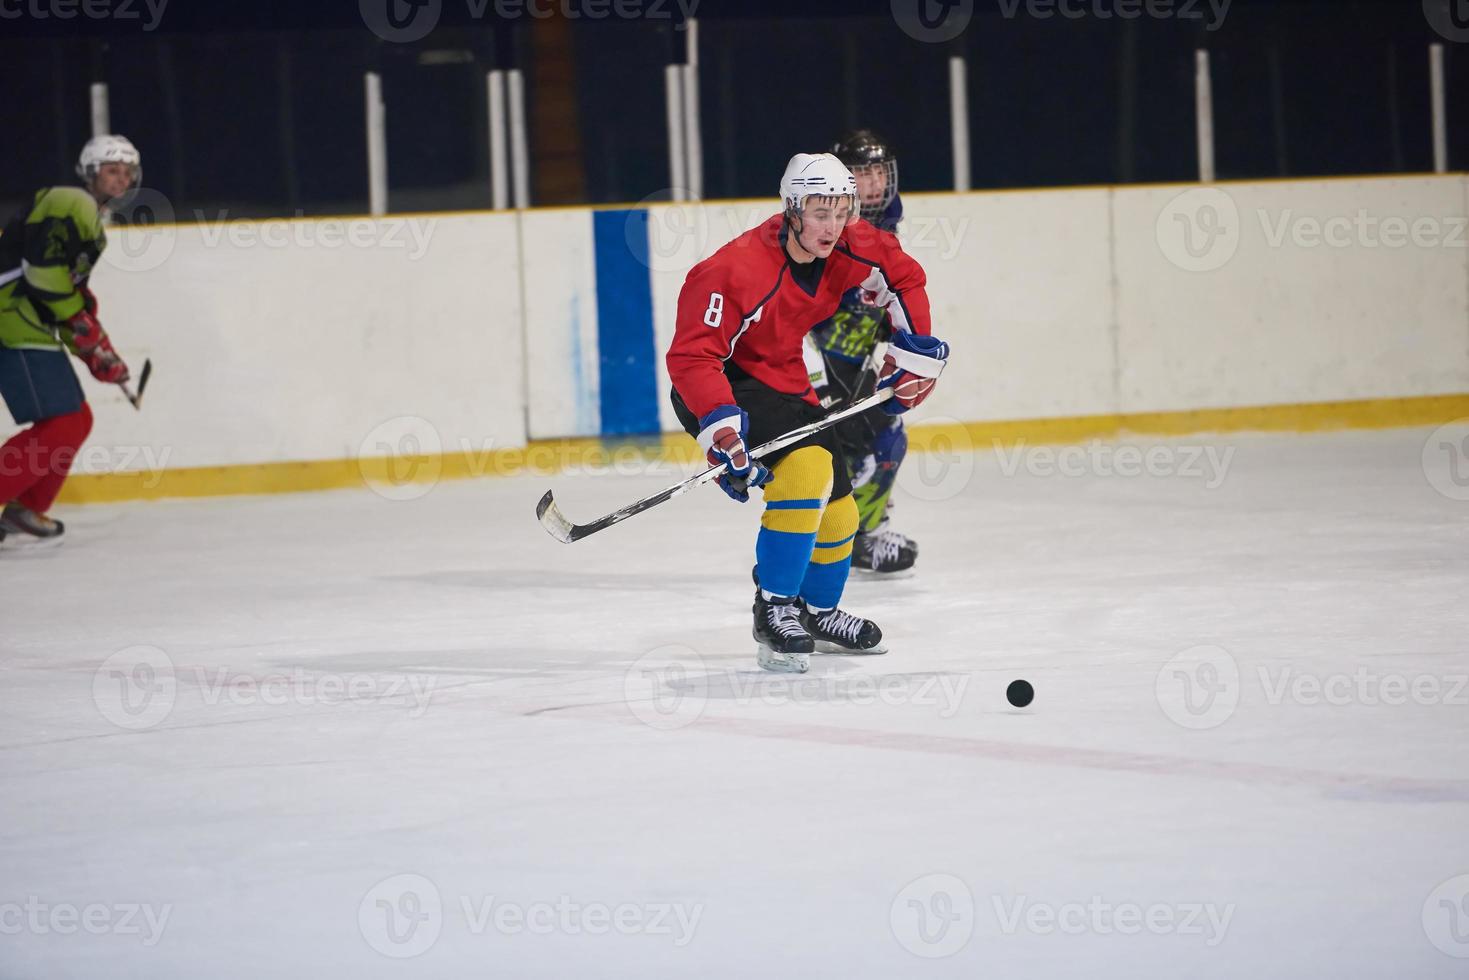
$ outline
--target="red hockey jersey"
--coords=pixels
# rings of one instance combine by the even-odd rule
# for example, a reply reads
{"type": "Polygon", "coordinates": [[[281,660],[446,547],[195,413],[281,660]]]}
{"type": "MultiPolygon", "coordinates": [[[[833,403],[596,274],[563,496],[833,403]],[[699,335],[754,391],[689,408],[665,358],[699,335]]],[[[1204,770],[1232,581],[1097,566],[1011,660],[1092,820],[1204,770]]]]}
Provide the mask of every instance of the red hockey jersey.
{"type": "Polygon", "coordinates": [[[843,230],[812,291],[797,279],[781,238],[783,215],[777,215],[731,241],[690,271],[679,295],[675,335],[666,357],[670,380],[689,409],[700,418],[722,405],[734,404],[726,361],[773,389],[817,403],[803,359],[804,335],[835,313],[845,293],[856,286],[874,295],[873,305],[886,307],[897,328],[930,334],[930,311],[923,268],[901,249],[896,236],[857,219],[843,230]]]}

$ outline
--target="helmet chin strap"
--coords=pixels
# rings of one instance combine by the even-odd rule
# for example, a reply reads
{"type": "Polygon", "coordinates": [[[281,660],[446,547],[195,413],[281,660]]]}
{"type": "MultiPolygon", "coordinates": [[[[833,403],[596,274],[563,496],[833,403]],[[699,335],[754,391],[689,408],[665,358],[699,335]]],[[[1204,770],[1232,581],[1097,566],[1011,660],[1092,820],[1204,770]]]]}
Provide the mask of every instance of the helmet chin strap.
{"type": "Polygon", "coordinates": [[[804,231],[804,219],[796,220],[801,217],[801,212],[795,209],[787,209],[784,216],[787,229],[799,247],[809,255],[815,255],[814,251],[805,245],[801,238],[804,231]]]}

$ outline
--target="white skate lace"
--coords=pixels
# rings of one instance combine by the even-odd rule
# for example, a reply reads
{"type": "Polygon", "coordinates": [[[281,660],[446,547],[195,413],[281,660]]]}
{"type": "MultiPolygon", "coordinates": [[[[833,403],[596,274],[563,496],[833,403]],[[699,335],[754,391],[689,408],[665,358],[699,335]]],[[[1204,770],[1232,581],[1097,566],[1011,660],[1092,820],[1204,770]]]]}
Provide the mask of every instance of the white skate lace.
{"type": "Polygon", "coordinates": [[[849,645],[855,645],[862,628],[865,624],[865,620],[835,608],[824,615],[817,621],[821,631],[847,641],[849,645]]]}
{"type": "Polygon", "coordinates": [[[789,604],[770,604],[768,615],[768,622],[772,630],[778,635],[785,637],[797,636],[806,632],[800,622],[798,606],[794,603],[789,604]]]}
{"type": "Polygon", "coordinates": [[[891,531],[881,531],[871,536],[873,552],[873,565],[879,567],[898,562],[900,550],[906,541],[903,536],[891,531]]]}

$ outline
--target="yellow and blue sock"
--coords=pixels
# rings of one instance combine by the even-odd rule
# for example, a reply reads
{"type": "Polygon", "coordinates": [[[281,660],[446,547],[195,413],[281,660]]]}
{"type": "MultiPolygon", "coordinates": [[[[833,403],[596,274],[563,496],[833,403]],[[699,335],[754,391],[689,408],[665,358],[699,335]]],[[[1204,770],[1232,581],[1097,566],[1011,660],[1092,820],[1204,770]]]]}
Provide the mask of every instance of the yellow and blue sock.
{"type": "Polygon", "coordinates": [[[859,521],[858,508],[852,496],[848,495],[829,503],[823,512],[811,557],[799,594],[810,609],[823,610],[834,608],[839,604],[850,569],[853,544],[859,521]]]}
{"type": "Polygon", "coordinates": [[[772,480],[764,486],[765,506],[756,548],[759,581],[762,589],[773,595],[790,597],[800,593],[817,541],[833,479],[833,462],[831,454],[821,447],[804,447],[789,454],[772,468],[772,480]]]}

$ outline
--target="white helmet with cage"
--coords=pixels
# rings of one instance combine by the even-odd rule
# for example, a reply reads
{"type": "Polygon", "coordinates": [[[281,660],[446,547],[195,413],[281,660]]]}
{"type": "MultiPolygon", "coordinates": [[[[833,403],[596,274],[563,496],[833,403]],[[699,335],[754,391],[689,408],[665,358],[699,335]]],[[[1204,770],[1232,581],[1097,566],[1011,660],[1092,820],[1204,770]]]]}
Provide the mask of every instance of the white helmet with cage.
{"type": "Polygon", "coordinates": [[[101,166],[106,163],[122,163],[129,167],[132,175],[131,188],[135,189],[141,185],[141,157],[139,152],[126,136],[107,134],[92,137],[83,147],[76,169],[77,173],[88,186],[92,185],[101,166]]]}
{"type": "Polygon", "coordinates": [[[854,209],[857,203],[856,180],[848,168],[832,153],[799,153],[791,158],[781,180],[780,191],[785,211],[799,213],[804,210],[807,197],[851,197],[854,209]]]}

